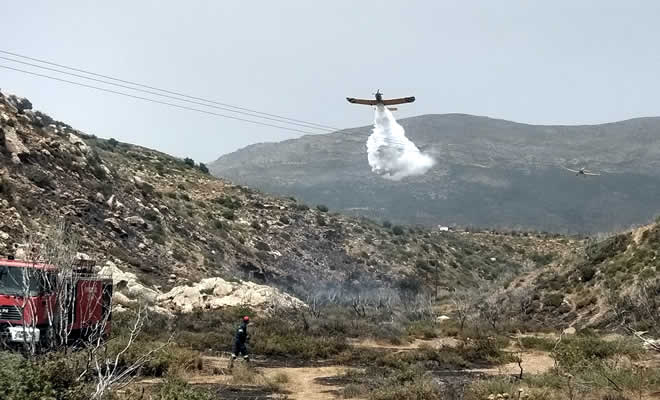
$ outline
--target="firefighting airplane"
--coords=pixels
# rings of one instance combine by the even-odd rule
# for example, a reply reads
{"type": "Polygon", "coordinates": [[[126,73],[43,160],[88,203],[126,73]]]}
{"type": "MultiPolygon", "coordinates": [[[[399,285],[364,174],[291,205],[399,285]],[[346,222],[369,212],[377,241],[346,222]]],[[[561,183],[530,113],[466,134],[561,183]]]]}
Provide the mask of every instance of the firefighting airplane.
{"type": "MultiPolygon", "coordinates": [[[[374,95],[376,100],[359,99],[347,97],[347,101],[353,104],[357,104],[374,106],[379,105],[388,106],[415,102],[415,96],[401,98],[391,99],[382,99],[382,94],[379,89],[374,95]]],[[[394,112],[397,108],[387,108],[394,112]]]]}
{"type": "Polygon", "coordinates": [[[598,173],[594,173],[590,171],[583,168],[577,169],[579,170],[572,169],[562,166],[565,169],[576,174],[576,176],[582,175],[583,176],[600,176],[600,174],[598,173]]]}

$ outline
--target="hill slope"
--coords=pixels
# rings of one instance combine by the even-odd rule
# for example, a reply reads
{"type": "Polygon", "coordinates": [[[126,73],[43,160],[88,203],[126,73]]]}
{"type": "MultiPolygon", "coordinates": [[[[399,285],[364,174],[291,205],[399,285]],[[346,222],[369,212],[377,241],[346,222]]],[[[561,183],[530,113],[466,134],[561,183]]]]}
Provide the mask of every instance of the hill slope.
{"type": "Polygon", "coordinates": [[[255,144],[221,157],[210,165],[213,174],[271,192],[295,194],[306,201],[326,204],[334,208],[376,218],[411,223],[534,229],[561,232],[592,232],[625,229],[632,224],[646,222],[660,210],[657,200],[660,191],[660,118],[643,118],[592,126],[537,126],[460,114],[418,116],[399,121],[413,141],[437,160],[436,166],[424,176],[391,182],[372,174],[367,163],[365,142],[372,128],[367,126],[323,135],[306,136],[278,143],[255,144]],[[585,167],[604,173],[599,177],[579,178],[560,166],[585,167]]]}
{"type": "Polygon", "coordinates": [[[310,208],[292,199],[269,196],[206,174],[184,161],[153,150],[87,135],[34,110],[25,99],[0,94],[0,253],[13,253],[31,236],[37,237],[62,216],[72,236],[80,236],[81,250],[99,261],[112,260],[123,270],[135,272],[147,285],[165,290],[177,284],[196,281],[206,277],[243,278],[300,291],[325,284],[346,284],[363,288],[388,286],[407,275],[448,287],[477,286],[481,282],[519,271],[575,251],[580,242],[557,238],[517,235],[469,234],[380,226],[366,220],[329,213],[322,207],[310,208]]]}

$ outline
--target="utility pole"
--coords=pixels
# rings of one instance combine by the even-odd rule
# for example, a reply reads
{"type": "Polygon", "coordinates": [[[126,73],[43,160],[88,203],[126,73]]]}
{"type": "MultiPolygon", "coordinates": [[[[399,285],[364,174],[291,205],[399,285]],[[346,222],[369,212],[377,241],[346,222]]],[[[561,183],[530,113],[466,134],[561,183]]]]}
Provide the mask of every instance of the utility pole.
{"type": "Polygon", "coordinates": [[[437,302],[438,296],[439,278],[438,273],[439,263],[440,262],[436,261],[435,266],[435,299],[437,302]]]}

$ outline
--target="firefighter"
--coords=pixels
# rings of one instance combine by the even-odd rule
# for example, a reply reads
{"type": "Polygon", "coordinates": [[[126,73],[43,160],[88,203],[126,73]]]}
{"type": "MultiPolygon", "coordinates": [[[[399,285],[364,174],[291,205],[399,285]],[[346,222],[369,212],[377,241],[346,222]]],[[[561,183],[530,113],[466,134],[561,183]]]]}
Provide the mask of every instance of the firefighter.
{"type": "Polygon", "coordinates": [[[249,363],[249,356],[247,348],[247,342],[249,341],[248,326],[250,320],[249,316],[244,316],[242,322],[238,328],[234,339],[231,359],[230,364],[230,368],[232,368],[234,360],[240,355],[242,355],[245,361],[249,363]]]}

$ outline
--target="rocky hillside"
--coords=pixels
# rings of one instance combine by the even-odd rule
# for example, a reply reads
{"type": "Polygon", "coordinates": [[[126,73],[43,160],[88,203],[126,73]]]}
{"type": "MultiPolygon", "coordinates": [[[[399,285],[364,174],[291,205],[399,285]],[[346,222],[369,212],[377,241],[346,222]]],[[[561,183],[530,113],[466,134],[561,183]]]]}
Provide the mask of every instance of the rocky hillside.
{"type": "Polygon", "coordinates": [[[231,282],[243,278],[300,292],[322,285],[350,284],[354,288],[390,285],[407,276],[444,287],[476,286],[481,282],[560,259],[580,247],[580,241],[546,236],[490,233],[473,234],[378,224],[368,220],[336,214],[321,205],[308,206],[292,198],[273,197],[208,175],[191,160],[182,160],[148,149],[88,135],[31,108],[28,100],[0,94],[0,253],[19,252],[28,237],[41,234],[60,217],[64,219],[72,236],[80,237],[80,251],[103,263],[112,262],[122,271],[135,274],[145,286],[163,293],[175,286],[215,277],[231,282]]]}
{"type": "Polygon", "coordinates": [[[537,126],[463,114],[422,115],[401,120],[407,134],[421,149],[434,157],[438,164],[426,175],[395,182],[385,180],[372,173],[367,163],[365,143],[372,127],[368,126],[324,135],[307,136],[278,143],[255,144],[221,157],[209,166],[215,175],[271,192],[293,194],[309,202],[327,204],[334,209],[402,223],[469,226],[546,230],[556,232],[606,232],[626,229],[633,224],[645,223],[660,211],[657,200],[660,191],[660,118],[643,118],[592,126],[537,126]],[[597,177],[578,177],[561,167],[592,169],[603,174],[597,177]]]}
{"type": "Polygon", "coordinates": [[[660,269],[660,223],[656,222],[599,240],[591,240],[586,243],[584,250],[574,253],[572,257],[565,258],[562,263],[515,278],[499,296],[505,311],[533,320],[581,327],[595,327],[607,325],[618,327],[627,325],[642,330],[660,333],[660,279],[658,273],[660,269]]]}

